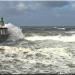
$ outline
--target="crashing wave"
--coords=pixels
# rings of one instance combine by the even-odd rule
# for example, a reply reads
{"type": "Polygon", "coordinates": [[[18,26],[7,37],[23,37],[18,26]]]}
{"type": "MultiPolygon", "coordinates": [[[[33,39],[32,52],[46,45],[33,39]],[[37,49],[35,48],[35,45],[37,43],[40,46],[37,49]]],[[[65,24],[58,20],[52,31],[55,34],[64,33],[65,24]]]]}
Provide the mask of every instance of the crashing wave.
{"type": "Polygon", "coordinates": [[[4,25],[7,27],[10,34],[10,38],[9,39],[13,41],[20,40],[18,39],[23,39],[24,37],[24,36],[20,27],[18,27],[10,23],[4,25]]]}
{"type": "Polygon", "coordinates": [[[62,35],[54,36],[42,36],[36,35],[38,36],[32,36],[24,38],[30,41],[31,41],[44,40],[55,40],[65,42],[75,42],[75,35],[69,36],[60,36],[62,35]]]}

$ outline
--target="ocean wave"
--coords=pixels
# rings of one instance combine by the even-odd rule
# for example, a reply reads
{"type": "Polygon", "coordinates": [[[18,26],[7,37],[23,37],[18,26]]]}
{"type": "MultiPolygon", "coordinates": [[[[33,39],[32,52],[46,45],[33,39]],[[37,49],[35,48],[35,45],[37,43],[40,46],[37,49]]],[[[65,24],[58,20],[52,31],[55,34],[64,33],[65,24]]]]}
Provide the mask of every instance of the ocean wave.
{"type": "Polygon", "coordinates": [[[37,50],[32,50],[29,48],[18,47],[4,46],[0,46],[0,62],[1,60],[0,64],[1,68],[0,66],[0,73],[4,72],[3,71],[13,74],[30,74],[45,73],[56,73],[54,74],[58,73],[60,74],[71,73],[71,70],[74,74],[75,70],[74,72],[73,69],[70,65],[74,65],[75,64],[74,60],[75,62],[74,56],[68,51],[67,47],[59,48],[58,47],[54,48],[43,48],[39,49],[36,51],[37,50]],[[1,50],[2,49],[4,50],[1,50]]]}
{"type": "Polygon", "coordinates": [[[75,73],[75,42],[74,44],[75,40],[75,34],[71,36],[65,36],[59,35],[53,36],[47,35],[49,36],[43,36],[31,33],[33,34],[31,36],[27,36],[23,35],[22,31],[21,29],[17,27],[12,24],[8,23],[10,24],[6,24],[6,26],[7,26],[10,33],[10,36],[6,42],[0,44],[0,71],[1,75],[3,73],[20,74],[29,74],[46,73],[65,74],[68,73],[75,73]]]}
{"type": "Polygon", "coordinates": [[[64,32],[67,33],[75,34],[75,31],[69,31],[67,32],[68,31],[64,32]]]}
{"type": "Polygon", "coordinates": [[[55,40],[65,42],[75,42],[75,35],[69,36],[60,36],[62,35],[54,36],[37,36],[39,35],[35,36],[25,37],[26,40],[34,41],[39,40],[55,40]]]}
{"type": "Polygon", "coordinates": [[[8,28],[8,31],[10,35],[8,39],[8,40],[15,41],[21,39],[25,38],[24,37],[23,32],[22,34],[22,29],[21,28],[14,25],[10,23],[4,25],[8,28]]]}

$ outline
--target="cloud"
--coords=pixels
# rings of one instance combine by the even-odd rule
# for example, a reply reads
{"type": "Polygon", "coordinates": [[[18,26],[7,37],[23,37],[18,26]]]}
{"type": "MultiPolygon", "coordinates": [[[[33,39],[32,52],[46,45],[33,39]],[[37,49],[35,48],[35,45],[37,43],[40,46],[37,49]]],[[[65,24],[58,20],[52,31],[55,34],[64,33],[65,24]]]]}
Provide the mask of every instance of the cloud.
{"type": "Polygon", "coordinates": [[[23,1],[18,3],[17,2],[16,9],[19,10],[37,10],[35,9],[41,8],[42,4],[38,1],[23,1]]]}
{"type": "Polygon", "coordinates": [[[37,10],[37,12],[40,8],[41,10],[44,9],[48,8],[50,10],[52,8],[57,8],[55,7],[59,8],[69,5],[70,2],[68,1],[1,1],[0,4],[0,14],[3,15],[24,15],[26,11],[32,11],[30,10],[35,11],[37,10]]]}
{"type": "Polygon", "coordinates": [[[75,1],[71,1],[70,4],[71,7],[74,8],[75,8],[75,1]]]}
{"type": "Polygon", "coordinates": [[[0,8],[4,9],[5,8],[10,9],[8,8],[12,8],[20,10],[25,10],[30,9],[34,10],[32,9],[44,8],[45,7],[49,8],[52,7],[50,8],[57,7],[62,7],[68,5],[70,3],[67,1],[1,1],[0,4],[0,8]]]}
{"type": "Polygon", "coordinates": [[[13,8],[18,10],[21,11],[26,10],[24,11],[29,10],[36,10],[44,8],[54,8],[59,7],[59,8],[63,7],[67,5],[69,5],[69,1],[18,1],[14,2],[16,1],[11,1],[11,5],[10,2],[8,2],[10,6],[9,7],[9,8],[13,8]],[[13,2],[13,3],[12,4],[12,2],[13,2]]]}
{"type": "Polygon", "coordinates": [[[16,5],[16,9],[21,10],[27,10],[28,8],[28,7],[25,3],[21,2],[16,5]]]}
{"type": "Polygon", "coordinates": [[[69,5],[69,1],[47,1],[43,3],[45,6],[53,8],[58,7],[62,7],[68,5],[69,5]]]}

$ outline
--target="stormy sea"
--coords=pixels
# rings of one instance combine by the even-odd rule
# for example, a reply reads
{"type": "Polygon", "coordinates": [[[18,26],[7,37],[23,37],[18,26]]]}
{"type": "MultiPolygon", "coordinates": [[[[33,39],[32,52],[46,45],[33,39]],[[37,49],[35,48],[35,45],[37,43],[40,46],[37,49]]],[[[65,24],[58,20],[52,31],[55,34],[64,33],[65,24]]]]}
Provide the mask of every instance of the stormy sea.
{"type": "Polygon", "coordinates": [[[17,27],[17,26],[10,23],[4,25],[9,28],[8,29],[8,30],[10,34],[9,38],[4,42],[2,43],[0,43],[0,74],[72,74],[70,73],[74,74],[75,72],[75,27],[71,26],[61,26],[63,27],[59,26],[55,27],[56,26],[40,26],[36,27],[32,26],[23,26],[17,27]]]}

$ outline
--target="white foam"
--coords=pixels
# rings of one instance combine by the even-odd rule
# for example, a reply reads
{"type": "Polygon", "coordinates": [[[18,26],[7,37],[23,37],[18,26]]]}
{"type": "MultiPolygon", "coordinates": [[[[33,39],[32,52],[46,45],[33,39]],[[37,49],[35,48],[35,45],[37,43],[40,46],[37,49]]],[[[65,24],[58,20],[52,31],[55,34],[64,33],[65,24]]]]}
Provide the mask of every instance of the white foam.
{"type": "Polygon", "coordinates": [[[75,31],[68,31],[65,33],[70,33],[74,34],[75,32],[75,31]]]}
{"type": "MultiPolygon", "coordinates": [[[[45,48],[39,49],[36,51],[35,49],[34,51],[28,48],[27,49],[19,47],[18,48],[16,47],[2,46],[0,48],[3,48],[4,50],[4,57],[3,54],[0,54],[0,60],[3,61],[7,62],[7,61],[9,62],[4,64],[3,62],[3,65],[7,64],[9,68],[9,70],[8,70],[9,72],[13,70],[13,68],[15,68],[14,69],[17,74],[17,69],[18,71],[18,72],[22,73],[26,73],[25,74],[30,72],[32,73],[36,73],[37,71],[38,68],[39,69],[38,73],[46,73],[46,71],[48,71],[47,74],[48,72],[51,73],[49,72],[53,73],[51,72],[55,73],[53,72],[65,73],[69,73],[71,68],[72,71],[72,68],[68,67],[67,63],[68,64],[75,62],[75,58],[74,58],[71,56],[69,54],[66,49],[66,47],[60,48],[56,47],[58,48],[45,48]],[[11,62],[11,66],[13,66],[13,67],[12,69],[9,64],[10,64],[10,60],[11,62]],[[12,57],[14,53],[15,54],[17,55],[14,57],[12,57]],[[10,55],[8,56],[10,57],[6,57],[6,54],[10,55]],[[14,61],[16,62],[15,65],[15,67],[14,65],[14,61]],[[24,52],[27,52],[25,55],[24,52]],[[42,66],[43,64],[44,66],[44,67],[42,66]],[[19,67],[21,69],[18,69],[19,67]],[[50,69],[51,67],[51,71],[50,69]],[[37,55],[38,54],[40,55],[37,55]],[[37,68],[36,67],[37,65],[37,68]]],[[[5,70],[6,70],[8,69],[7,66],[5,70]]]]}
{"type": "Polygon", "coordinates": [[[41,40],[56,40],[66,42],[75,42],[75,35],[69,36],[60,36],[62,35],[54,36],[37,36],[39,35],[35,36],[27,37],[25,39],[32,41],[41,40]]]}
{"type": "Polygon", "coordinates": [[[4,25],[7,27],[10,34],[10,39],[14,41],[20,39],[24,38],[24,36],[20,27],[18,27],[10,23],[4,25]]]}

